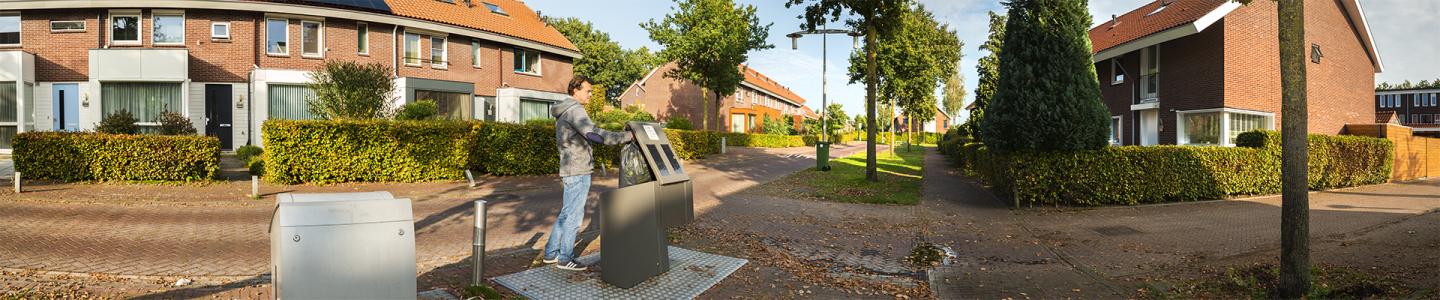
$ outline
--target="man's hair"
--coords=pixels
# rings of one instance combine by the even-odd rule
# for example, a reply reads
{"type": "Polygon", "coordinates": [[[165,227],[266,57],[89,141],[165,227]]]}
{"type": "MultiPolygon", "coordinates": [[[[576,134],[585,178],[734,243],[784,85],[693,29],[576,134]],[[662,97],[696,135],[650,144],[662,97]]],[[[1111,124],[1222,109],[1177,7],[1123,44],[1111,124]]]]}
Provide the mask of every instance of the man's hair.
{"type": "Polygon", "coordinates": [[[570,96],[574,96],[576,90],[581,89],[583,83],[591,81],[587,78],[580,75],[576,75],[569,81],[567,92],[570,96]]]}

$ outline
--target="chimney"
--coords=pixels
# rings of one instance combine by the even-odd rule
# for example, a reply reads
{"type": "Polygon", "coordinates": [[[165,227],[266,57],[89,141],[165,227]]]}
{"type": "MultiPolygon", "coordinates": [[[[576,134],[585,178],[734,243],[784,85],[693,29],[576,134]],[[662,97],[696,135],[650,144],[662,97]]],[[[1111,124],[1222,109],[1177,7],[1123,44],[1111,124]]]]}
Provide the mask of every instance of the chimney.
{"type": "Polygon", "coordinates": [[[1113,28],[1118,22],[1118,16],[1114,14],[1112,14],[1112,23],[1110,27],[1111,28],[1113,28]]]}

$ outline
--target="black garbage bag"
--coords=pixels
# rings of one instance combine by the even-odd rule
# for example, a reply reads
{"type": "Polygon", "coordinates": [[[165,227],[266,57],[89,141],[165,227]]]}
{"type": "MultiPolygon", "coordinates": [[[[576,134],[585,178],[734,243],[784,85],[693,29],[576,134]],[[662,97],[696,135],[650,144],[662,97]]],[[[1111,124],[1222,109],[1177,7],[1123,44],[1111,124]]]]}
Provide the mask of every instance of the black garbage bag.
{"type": "Polygon", "coordinates": [[[619,187],[622,188],[655,180],[649,165],[643,156],[643,154],[636,142],[629,142],[624,145],[620,151],[619,174],[619,187]]]}

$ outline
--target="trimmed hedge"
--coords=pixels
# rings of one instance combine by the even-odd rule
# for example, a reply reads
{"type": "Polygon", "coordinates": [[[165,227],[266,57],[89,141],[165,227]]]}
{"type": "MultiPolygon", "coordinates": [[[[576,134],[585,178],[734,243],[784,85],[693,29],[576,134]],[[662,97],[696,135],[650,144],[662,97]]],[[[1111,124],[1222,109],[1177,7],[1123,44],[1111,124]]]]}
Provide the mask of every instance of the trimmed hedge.
{"type": "MultiPolygon", "coordinates": [[[[399,181],[403,182],[464,179],[463,172],[468,169],[496,175],[538,175],[553,174],[558,170],[559,156],[555,141],[555,127],[479,121],[453,122],[372,121],[308,121],[270,120],[263,125],[266,147],[264,166],[267,181],[285,184],[308,182],[324,183],[354,181],[399,181]]],[[[677,155],[684,160],[698,159],[719,152],[719,135],[714,132],[667,130],[666,132],[677,155]]],[[[618,159],[620,146],[593,145],[596,167],[602,164],[613,167],[618,159]]]]}
{"type": "Polygon", "coordinates": [[[721,137],[725,137],[726,146],[747,147],[782,148],[795,147],[800,147],[814,144],[814,141],[807,142],[803,136],[779,135],[755,134],[731,132],[717,132],[721,137]]]}
{"type": "Polygon", "coordinates": [[[215,137],[197,136],[118,135],[92,133],[56,132],[28,132],[15,135],[13,139],[15,169],[27,178],[40,179],[117,181],[189,181],[215,179],[218,173],[219,165],[220,141],[215,137]]]}
{"type": "MultiPolygon", "coordinates": [[[[1276,193],[1280,191],[1279,133],[1271,131],[1253,131],[1242,134],[1239,140],[1245,147],[1183,146],[1144,146],[1106,147],[1100,150],[1078,151],[991,153],[982,144],[970,143],[960,147],[950,144],[943,147],[957,162],[1007,198],[1018,192],[1022,198],[1047,203],[1060,202],[1085,205],[1117,204],[1130,205],[1141,203],[1180,200],[1215,199],[1233,195],[1276,193]]],[[[1382,183],[1388,179],[1393,162],[1393,144],[1387,140],[1367,137],[1310,135],[1310,185],[1312,190],[1382,183]]]]}

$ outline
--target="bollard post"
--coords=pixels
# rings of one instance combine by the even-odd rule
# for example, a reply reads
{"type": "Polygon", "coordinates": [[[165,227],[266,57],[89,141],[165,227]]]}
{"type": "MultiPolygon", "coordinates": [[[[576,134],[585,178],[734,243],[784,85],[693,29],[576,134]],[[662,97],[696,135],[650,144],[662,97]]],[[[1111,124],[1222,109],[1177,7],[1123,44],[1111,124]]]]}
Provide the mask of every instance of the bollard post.
{"type": "Polygon", "coordinates": [[[478,201],[474,201],[475,213],[472,256],[473,262],[473,268],[472,285],[479,286],[483,284],[483,277],[485,249],[485,226],[487,214],[486,211],[486,205],[487,201],[482,200],[478,201]]]}
{"type": "Polygon", "coordinates": [[[14,189],[15,193],[20,193],[22,192],[21,181],[21,173],[19,172],[15,172],[13,177],[14,189]]]}
{"type": "Polygon", "coordinates": [[[258,192],[258,176],[254,175],[252,175],[252,192],[251,197],[254,198],[259,198],[260,196],[258,192]]]}
{"type": "Polygon", "coordinates": [[[465,170],[465,175],[470,187],[475,187],[475,183],[473,175],[471,171],[469,170],[465,170]]]}
{"type": "Polygon", "coordinates": [[[723,154],[727,153],[726,152],[726,137],[723,137],[722,135],[722,141],[720,144],[721,149],[720,153],[723,154]]]}

